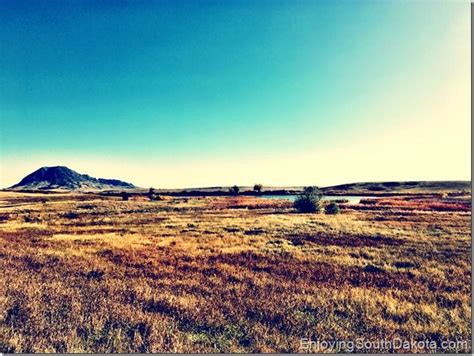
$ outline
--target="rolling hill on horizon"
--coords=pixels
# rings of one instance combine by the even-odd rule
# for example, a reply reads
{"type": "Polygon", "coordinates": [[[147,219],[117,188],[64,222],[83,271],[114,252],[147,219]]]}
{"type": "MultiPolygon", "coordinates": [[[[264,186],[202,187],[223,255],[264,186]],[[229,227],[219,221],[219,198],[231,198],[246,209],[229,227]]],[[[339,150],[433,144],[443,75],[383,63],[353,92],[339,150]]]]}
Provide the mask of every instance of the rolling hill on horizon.
{"type": "MultiPolygon", "coordinates": [[[[54,166],[52,167],[43,167],[26,176],[18,183],[6,189],[16,191],[94,191],[117,190],[134,190],[138,193],[147,191],[130,183],[115,179],[94,178],[86,174],[81,174],[65,166],[54,166]]],[[[324,194],[330,195],[353,194],[366,195],[389,194],[416,193],[457,192],[467,192],[471,190],[471,181],[388,181],[386,182],[363,182],[337,185],[320,188],[324,194]]],[[[182,195],[188,192],[207,194],[213,193],[218,195],[229,190],[228,186],[216,186],[212,187],[201,187],[173,189],[157,189],[157,192],[164,194],[171,193],[182,195]]],[[[288,194],[295,193],[302,190],[303,186],[263,186],[263,193],[270,194],[277,193],[288,194]]],[[[253,186],[239,186],[241,192],[248,192],[253,190],[253,186]]]]}

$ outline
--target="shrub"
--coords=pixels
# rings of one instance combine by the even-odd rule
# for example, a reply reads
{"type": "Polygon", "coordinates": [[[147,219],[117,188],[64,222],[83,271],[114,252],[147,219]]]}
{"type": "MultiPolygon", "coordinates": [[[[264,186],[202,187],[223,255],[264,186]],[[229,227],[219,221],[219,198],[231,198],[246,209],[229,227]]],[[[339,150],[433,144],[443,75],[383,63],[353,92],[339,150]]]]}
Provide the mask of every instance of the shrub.
{"type": "Polygon", "coordinates": [[[239,191],[240,190],[238,186],[234,185],[233,187],[229,188],[229,192],[233,195],[238,195],[239,191]]]}
{"type": "Polygon", "coordinates": [[[150,201],[153,201],[162,200],[162,199],[156,192],[154,188],[150,188],[148,193],[147,195],[150,201]]]}
{"type": "Polygon", "coordinates": [[[106,272],[102,272],[104,271],[94,269],[94,270],[89,271],[85,276],[88,280],[102,280],[105,273],[106,272]]]}
{"type": "Polygon", "coordinates": [[[336,200],[331,200],[336,203],[341,204],[349,203],[349,200],[347,199],[334,199],[336,200]]]}
{"type": "Polygon", "coordinates": [[[67,219],[75,219],[79,218],[79,214],[74,212],[69,212],[65,213],[61,216],[67,219]]]}
{"type": "Polygon", "coordinates": [[[92,204],[81,204],[83,205],[78,205],[78,207],[76,208],[81,209],[93,209],[97,208],[97,206],[92,204]]]}
{"type": "Polygon", "coordinates": [[[376,205],[377,203],[377,199],[361,199],[359,203],[363,205],[376,205]]]}
{"type": "Polygon", "coordinates": [[[121,196],[123,201],[128,201],[131,195],[130,193],[126,192],[121,192],[121,196]]]}
{"type": "Polygon", "coordinates": [[[28,216],[24,216],[24,222],[31,223],[37,223],[41,222],[41,219],[39,217],[27,215],[28,216]]]}
{"type": "Polygon", "coordinates": [[[333,215],[338,214],[340,210],[339,207],[336,202],[330,202],[329,204],[325,206],[325,213],[328,214],[333,215]]]}
{"type": "Polygon", "coordinates": [[[305,187],[302,193],[298,195],[294,202],[294,207],[298,212],[305,213],[319,212],[321,207],[320,206],[320,202],[322,194],[319,188],[314,186],[305,187]]]}
{"type": "Polygon", "coordinates": [[[262,184],[255,184],[253,188],[254,192],[257,192],[255,193],[260,194],[262,190],[263,186],[262,184]]]}

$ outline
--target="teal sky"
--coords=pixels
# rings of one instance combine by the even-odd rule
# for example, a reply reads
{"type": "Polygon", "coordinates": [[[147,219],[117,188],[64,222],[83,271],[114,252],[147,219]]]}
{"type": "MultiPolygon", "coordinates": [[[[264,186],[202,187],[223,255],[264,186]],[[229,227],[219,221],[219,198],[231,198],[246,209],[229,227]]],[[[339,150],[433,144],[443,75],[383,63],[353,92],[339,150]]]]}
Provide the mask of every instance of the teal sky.
{"type": "Polygon", "coordinates": [[[30,171],[43,165],[62,164],[92,175],[127,179],[139,185],[178,186],[237,184],[331,184],[365,180],[424,179],[469,179],[470,175],[469,98],[469,37],[470,3],[462,1],[234,1],[4,1],[0,2],[0,74],[1,159],[0,186],[13,184],[30,171]],[[333,169],[329,164],[344,165],[346,160],[354,163],[349,172],[333,169]],[[309,172],[297,171],[296,162],[313,167],[309,172]],[[369,160],[372,153],[381,157],[377,162],[369,160]]]}

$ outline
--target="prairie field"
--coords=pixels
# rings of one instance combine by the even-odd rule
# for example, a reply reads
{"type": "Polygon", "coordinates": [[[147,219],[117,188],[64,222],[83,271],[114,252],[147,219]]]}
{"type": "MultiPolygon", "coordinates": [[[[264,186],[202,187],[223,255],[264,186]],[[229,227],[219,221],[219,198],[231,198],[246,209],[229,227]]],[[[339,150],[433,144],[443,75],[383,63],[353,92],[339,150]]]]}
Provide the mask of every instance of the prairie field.
{"type": "MultiPolygon", "coordinates": [[[[380,339],[431,340],[437,344],[439,352],[471,352],[471,196],[419,195],[364,199],[358,204],[341,203],[341,214],[297,214],[288,201],[248,197],[165,197],[159,201],[149,201],[140,195],[124,202],[118,197],[89,194],[39,194],[0,192],[0,335],[0,352],[334,352],[330,347],[307,350],[301,349],[301,339],[326,341],[363,339],[375,341],[380,339]],[[457,349],[442,349],[441,342],[455,340],[465,342],[457,349]]],[[[431,351],[413,342],[409,349],[357,350],[361,352],[416,352],[431,351]]]]}

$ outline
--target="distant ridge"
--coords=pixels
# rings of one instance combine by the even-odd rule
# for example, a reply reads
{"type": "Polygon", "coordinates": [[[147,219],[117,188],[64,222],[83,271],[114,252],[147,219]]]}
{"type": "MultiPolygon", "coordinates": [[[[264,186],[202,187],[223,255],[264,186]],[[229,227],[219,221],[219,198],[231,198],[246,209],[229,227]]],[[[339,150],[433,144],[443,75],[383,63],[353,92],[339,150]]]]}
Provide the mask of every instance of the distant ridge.
{"type": "Polygon", "coordinates": [[[133,184],[115,179],[94,178],[86,174],[81,174],[65,166],[56,166],[52,167],[43,167],[26,176],[18,183],[8,189],[20,191],[27,190],[52,190],[83,191],[97,190],[126,189],[132,189],[136,188],[133,184]]]}
{"type": "Polygon", "coordinates": [[[453,181],[397,181],[375,182],[363,182],[337,185],[323,188],[323,192],[326,194],[370,194],[389,194],[396,193],[403,194],[418,193],[455,192],[471,192],[471,181],[451,180],[453,181]]]}
{"type": "MultiPolygon", "coordinates": [[[[446,193],[458,195],[470,194],[471,190],[471,181],[451,180],[453,181],[397,181],[375,182],[366,182],[350,183],[323,187],[319,187],[324,195],[333,195],[382,196],[387,196],[413,194],[442,194],[446,193]]],[[[229,192],[230,186],[213,186],[211,187],[166,188],[160,188],[154,190],[161,195],[183,196],[224,196],[233,195],[229,192]]],[[[239,186],[239,195],[255,196],[276,195],[293,195],[298,194],[303,190],[304,186],[263,186],[262,191],[258,193],[253,190],[253,186],[247,185],[239,186]]],[[[146,194],[148,189],[135,189],[136,194],[146,194]]]]}

